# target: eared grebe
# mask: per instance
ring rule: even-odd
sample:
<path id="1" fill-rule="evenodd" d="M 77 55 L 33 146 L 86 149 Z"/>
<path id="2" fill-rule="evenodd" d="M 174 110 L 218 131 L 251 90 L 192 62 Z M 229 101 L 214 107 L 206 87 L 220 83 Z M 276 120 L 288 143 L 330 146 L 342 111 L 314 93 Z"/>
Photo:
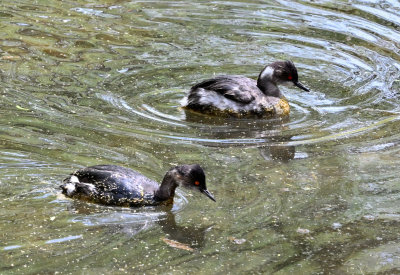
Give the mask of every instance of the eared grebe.
<path id="1" fill-rule="evenodd" d="M 184 99 L 182 103 L 183 107 L 200 112 L 208 114 L 223 114 L 241 117 L 244 116 L 283 116 L 288 115 L 290 110 L 288 102 L 284 99 L 278 87 L 279 84 L 292 84 L 300 88 L 305 91 L 309 92 L 309 89 L 304 86 L 298 80 L 298 74 L 295 65 L 290 61 L 277 61 L 265 67 L 260 73 L 257 81 L 243 76 L 229 75 L 224 75 L 209 79 L 193 86 L 188 95 Z"/>
<path id="2" fill-rule="evenodd" d="M 97 165 L 77 170 L 64 180 L 61 186 L 63 194 L 69 197 L 90 201 L 107 205 L 128 206 L 167 205 L 172 205 L 175 193 L 175 189 L 180 185 L 184 187 L 197 190 L 204 194 L 212 200 L 216 201 L 206 187 L 205 176 L 203 169 L 198 164 L 192 165 L 182 165 L 171 168 L 165 175 L 161 185 L 139 173 L 130 169 L 114 165 Z"/>

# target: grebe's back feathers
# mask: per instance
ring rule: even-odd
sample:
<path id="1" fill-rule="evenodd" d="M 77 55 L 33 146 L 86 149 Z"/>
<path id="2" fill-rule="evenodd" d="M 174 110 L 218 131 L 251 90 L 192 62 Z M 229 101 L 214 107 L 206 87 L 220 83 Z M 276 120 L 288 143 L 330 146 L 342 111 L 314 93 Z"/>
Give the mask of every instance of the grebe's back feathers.
<path id="1" fill-rule="evenodd" d="M 198 89 L 203 89 L 207 91 L 215 92 L 231 100 L 235 101 L 239 103 L 247 104 L 255 99 L 254 91 L 257 90 L 257 82 L 254 80 L 243 76 L 233 75 L 220 75 L 212 79 L 208 79 L 199 83 L 195 85 L 191 88 L 192 93 L 189 93 L 189 103 L 190 101 L 190 96 L 194 94 L 192 92 Z"/>

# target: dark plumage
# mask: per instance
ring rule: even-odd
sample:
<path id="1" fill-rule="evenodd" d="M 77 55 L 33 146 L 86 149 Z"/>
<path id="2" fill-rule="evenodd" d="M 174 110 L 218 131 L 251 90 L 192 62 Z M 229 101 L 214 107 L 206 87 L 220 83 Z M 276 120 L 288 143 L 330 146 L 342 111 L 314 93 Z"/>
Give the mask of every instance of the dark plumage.
<path id="1" fill-rule="evenodd" d="M 98 165 L 85 168 L 76 171 L 64 180 L 61 186 L 63 194 L 69 197 L 90 201 L 107 205 L 130 206 L 135 206 L 158 205 L 162 204 L 167 205 L 172 204 L 176 187 L 182 185 L 183 187 L 197 190 L 204 194 L 211 199 L 216 201 L 206 187 L 205 176 L 203 169 L 198 165 L 182 165 L 171 168 L 165 175 L 161 185 L 139 173 L 131 169 L 113 165 Z"/>
<path id="2" fill-rule="evenodd" d="M 289 106 L 287 102 L 283 97 L 278 87 L 279 84 L 292 84 L 306 91 L 310 91 L 298 81 L 297 70 L 292 61 L 279 61 L 266 66 L 260 73 L 257 81 L 243 76 L 229 75 L 223 75 L 210 79 L 204 81 L 193 86 L 185 99 L 184 98 L 183 107 L 200 112 L 207 113 L 219 114 L 223 113 L 238 116 L 254 115 L 259 116 L 285 115 L 289 114 Z"/>

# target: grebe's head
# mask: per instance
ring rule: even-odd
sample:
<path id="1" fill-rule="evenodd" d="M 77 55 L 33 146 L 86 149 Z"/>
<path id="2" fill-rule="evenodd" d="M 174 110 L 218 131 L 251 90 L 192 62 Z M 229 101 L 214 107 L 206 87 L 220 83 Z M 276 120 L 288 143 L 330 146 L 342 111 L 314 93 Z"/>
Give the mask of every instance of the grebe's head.
<path id="1" fill-rule="evenodd" d="M 298 75 L 296 67 L 292 61 L 277 61 L 266 66 L 261 72 L 258 80 L 260 83 L 271 82 L 276 85 L 280 84 L 287 85 L 293 85 L 305 91 L 309 92 L 310 90 L 303 85 L 303 84 L 298 81 Z"/>
<path id="2" fill-rule="evenodd" d="M 197 163 L 192 165 L 181 165 L 174 168 L 178 172 L 176 176 L 177 177 L 176 181 L 182 186 L 189 189 L 194 189 L 202 193 L 212 200 L 216 201 L 212 194 L 207 190 L 204 170 Z"/>

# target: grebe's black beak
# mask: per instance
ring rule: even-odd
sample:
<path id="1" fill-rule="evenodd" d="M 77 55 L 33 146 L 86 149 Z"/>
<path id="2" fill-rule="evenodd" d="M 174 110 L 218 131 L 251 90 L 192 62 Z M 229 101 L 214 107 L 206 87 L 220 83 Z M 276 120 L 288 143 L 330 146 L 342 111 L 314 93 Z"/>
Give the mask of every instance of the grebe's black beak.
<path id="1" fill-rule="evenodd" d="M 307 92 L 309 92 L 311 91 L 302 84 L 303 83 L 298 82 L 294 82 L 294 85 L 303 90 Z"/>
<path id="2" fill-rule="evenodd" d="M 207 189 L 202 189 L 204 190 L 199 190 L 209 198 L 215 202 L 216 202 L 215 198 L 213 196 Z"/>

